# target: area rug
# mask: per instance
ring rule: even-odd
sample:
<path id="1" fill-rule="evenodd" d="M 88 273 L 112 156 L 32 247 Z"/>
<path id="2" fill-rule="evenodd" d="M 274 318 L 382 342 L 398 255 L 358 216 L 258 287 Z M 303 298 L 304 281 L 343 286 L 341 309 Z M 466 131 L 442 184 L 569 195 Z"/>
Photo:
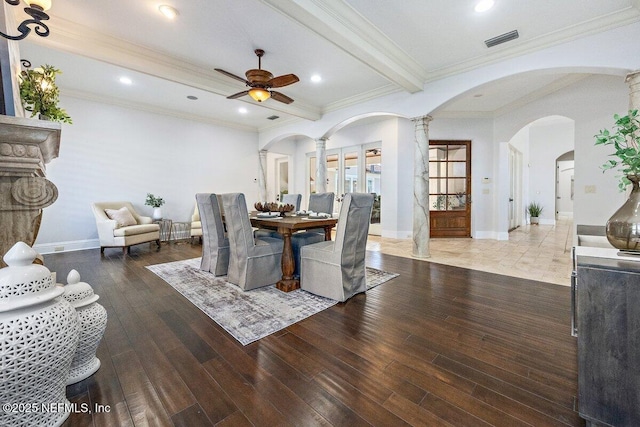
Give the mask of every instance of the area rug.
<path id="1" fill-rule="evenodd" d="M 244 345 L 248 344 L 282 329 L 336 304 L 337 301 L 317 296 L 300 289 L 287 293 L 281 292 L 271 285 L 245 292 L 237 286 L 227 282 L 225 277 L 216 277 L 212 274 L 199 269 L 201 258 L 187 260 L 147 266 L 147 268 L 168 283 Z M 367 288 L 371 289 L 399 275 L 367 267 Z"/>

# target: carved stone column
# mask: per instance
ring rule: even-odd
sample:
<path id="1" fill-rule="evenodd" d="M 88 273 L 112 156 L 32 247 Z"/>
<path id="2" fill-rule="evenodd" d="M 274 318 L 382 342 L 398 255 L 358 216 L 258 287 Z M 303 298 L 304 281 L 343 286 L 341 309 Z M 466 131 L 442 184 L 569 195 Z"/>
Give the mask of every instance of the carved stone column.
<path id="1" fill-rule="evenodd" d="M 327 175 L 326 152 L 326 144 L 327 138 L 320 138 L 316 140 L 316 193 L 323 193 L 327 191 Z"/>
<path id="2" fill-rule="evenodd" d="M 42 215 L 42 209 L 54 203 L 58 195 L 58 191 L 55 185 L 45 178 L 46 170 L 45 165 L 58 156 L 59 151 L 61 127 L 59 123 L 0 115 L 0 253 L 5 253 L 19 240 L 32 247 L 37 237 Z M 5 266 L 1 261 L 0 266 Z"/>
<path id="3" fill-rule="evenodd" d="M 428 125 L 433 117 L 427 115 L 411 119 L 414 123 L 415 140 L 414 149 L 414 192 L 413 215 L 413 245 L 412 256 L 419 258 L 426 258 L 430 256 L 429 249 L 430 228 L 429 207 L 429 146 Z"/>
<path id="4" fill-rule="evenodd" d="M 267 187 L 266 183 L 267 161 L 267 150 L 259 150 L 259 174 L 258 178 L 259 192 L 259 202 L 267 202 Z"/>
<path id="5" fill-rule="evenodd" d="M 629 94 L 629 110 L 640 109 L 640 69 L 627 75 L 625 81 L 628 83 L 630 91 Z"/>

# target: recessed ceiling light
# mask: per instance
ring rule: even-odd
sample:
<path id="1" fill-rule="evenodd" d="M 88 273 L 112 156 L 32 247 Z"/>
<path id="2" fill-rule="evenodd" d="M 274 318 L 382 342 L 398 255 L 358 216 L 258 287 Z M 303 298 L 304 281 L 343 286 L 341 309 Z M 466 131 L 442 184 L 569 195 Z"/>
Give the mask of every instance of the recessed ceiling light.
<path id="1" fill-rule="evenodd" d="M 198 97 L 191 95 L 187 96 L 187 99 L 192 100 L 197 100 L 198 98 Z"/>
<path id="2" fill-rule="evenodd" d="M 174 8 L 168 5 L 162 5 L 158 6 L 158 10 L 167 18 L 171 20 L 176 19 L 174 18 L 178 15 L 178 11 Z"/>
<path id="3" fill-rule="evenodd" d="M 494 0 L 480 0 L 476 5 L 474 9 L 476 12 L 481 13 L 487 11 L 493 7 L 494 5 Z"/>
<path id="4" fill-rule="evenodd" d="M 473 97 L 478 98 L 483 96 L 484 95 L 480 93 L 478 94 L 473 95 Z"/>
<path id="5" fill-rule="evenodd" d="M 124 76 L 119 78 L 120 83 L 127 85 L 131 85 L 132 84 L 132 80 L 129 78 Z"/>
<path id="6" fill-rule="evenodd" d="M 322 77 L 320 75 L 316 74 L 315 74 L 310 77 L 311 82 L 318 83 L 322 81 Z"/>
<path id="7" fill-rule="evenodd" d="M 238 110 L 238 112 L 242 114 L 245 114 L 249 111 L 246 108 L 242 107 L 241 106 Z"/>

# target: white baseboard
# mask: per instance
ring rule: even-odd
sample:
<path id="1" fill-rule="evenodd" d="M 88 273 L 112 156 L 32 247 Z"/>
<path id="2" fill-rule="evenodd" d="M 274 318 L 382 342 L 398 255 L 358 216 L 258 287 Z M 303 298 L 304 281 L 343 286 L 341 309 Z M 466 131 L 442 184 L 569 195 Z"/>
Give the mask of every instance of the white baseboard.
<path id="1" fill-rule="evenodd" d="M 496 232 L 492 231 L 474 231 L 476 232 L 472 233 L 472 237 L 476 239 L 492 239 L 496 240 L 497 236 Z"/>
<path id="2" fill-rule="evenodd" d="M 397 239 L 412 239 L 413 235 L 412 231 L 405 231 L 385 230 L 383 228 L 381 235 L 383 237 Z"/>
<path id="3" fill-rule="evenodd" d="M 39 244 L 35 244 L 32 248 L 41 254 L 48 254 L 62 252 L 66 252 L 98 248 L 100 247 L 99 239 L 91 239 L 87 240 L 70 241 L 49 243 Z"/>

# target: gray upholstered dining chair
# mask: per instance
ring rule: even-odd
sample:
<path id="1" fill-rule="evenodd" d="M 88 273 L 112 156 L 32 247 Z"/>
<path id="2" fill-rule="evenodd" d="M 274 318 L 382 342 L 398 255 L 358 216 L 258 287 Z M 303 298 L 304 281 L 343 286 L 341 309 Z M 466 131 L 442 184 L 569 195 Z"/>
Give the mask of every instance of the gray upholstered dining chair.
<path id="1" fill-rule="evenodd" d="M 240 193 L 222 194 L 222 199 L 230 247 L 230 254 L 227 281 L 237 285 L 244 290 L 248 290 L 276 283 L 282 277 L 281 260 L 283 245 L 283 240 L 266 237 L 260 238 L 254 238 L 244 194 Z"/>
<path id="2" fill-rule="evenodd" d="M 300 209 L 301 199 L 302 195 L 297 193 L 293 193 L 291 194 L 284 194 L 281 201 L 282 204 L 290 204 L 294 206 L 295 207 L 295 211 L 299 211 Z"/>
<path id="3" fill-rule="evenodd" d="M 202 253 L 201 270 L 208 271 L 217 276 L 227 275 L 230 252 L 229 240 L 225 235 L 220 206 L 220 199 L 216 194 L 206 193 L 198 193 L 195 197 L 202 227 Z"/>
<path id="4" fill-rule="evenodd" d="M 300 211 L 301 194 L 293 193 L 291 194 L 284 194 L 281 201 L 282 204 L 289 204 L 294 205 L 295 208 L 294 211 Z M 283 238 L 277 231 L 273 230 L 262 229 L 254 230 L 254 237 L 260 238 L 264 237 L 279 238 Z"/>
<path id="5" fill-rule="evenodd" d="M 342 203 L 336 234 L 335 241 L 328 241 L 307 245 L 301 248 L 301 288 L 314 294 L 340 301 L 344 301 L 358 293 L 366 291 L 366 278 L 365 257 L 368 232 L 373 203 L 373 195 L 362 193 L 347 193 Z"/>
<path id="6" fill-rule="evenodd" d="M 316 228 L 296 233 L 292 235 L 292 249 L 295 261 L 295 267 L 294 276 L 300 276 L 300 248 L 306 245 L 321 242 L 325 240 L 325 233 L 324 228 Z M 325 193 L 315 193 L 311 194 L 309 199 L 308 210 L 317 213 L 326 213 L 333 214 L 333 210 L 335 195 L 332 191 Z"/>

